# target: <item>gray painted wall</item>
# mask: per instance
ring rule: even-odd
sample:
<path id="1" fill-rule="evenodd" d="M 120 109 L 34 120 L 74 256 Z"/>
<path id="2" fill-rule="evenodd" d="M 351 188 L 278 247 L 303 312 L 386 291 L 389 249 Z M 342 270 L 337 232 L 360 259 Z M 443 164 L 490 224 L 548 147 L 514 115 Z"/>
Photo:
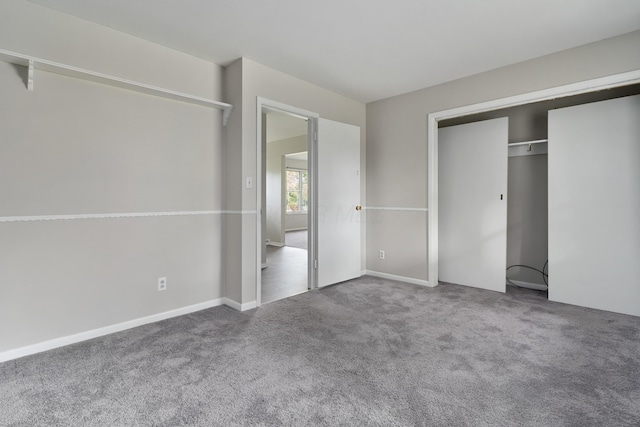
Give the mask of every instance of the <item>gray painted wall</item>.
<path id="1" fill-rule="evenodd" d="M 507 266 L 522 264 L 542 270 L 548 255 L 548 187 L 547 154 L 514 157 L 510 157 L 508 161 L 507 227 Z M 540 284 L 545 283 L 541 274 L 529 269 L 519 268 L 511 268 L 507 275 L 511 279 Z"/>
<path id="2" fill-rule="evenodd" d="M 530 92 L 609 75 L 640 69 L 640 30 L 628 34 L 443 84 L 418 91 L 367 104 L 367 205 L 379 207 L 427 207 L 427 133 L 426 118 L 429 113 Z M 426 215 L 407 215 L 399 211 L 377 211 L 375 216 L 367 216 L 367 269 L 423 280 L 428 279 Z M 419 238 L 403 239 L 397 236 L 407 236 L 409 228 L 420 234 Z M 386 249 L 387 258 L 384 262 L 377 259 L 379 249 Z"/>
<path id="3" fill-rule="evenodd" d="M 242 254 L 241 250 L 242 246 L 242 215 L 237 213 L 243 209 L 241 198 L 244 186 L 241 164 L 243 149 L 241 142 L 243 133 L 242 128 L 243 101 L 242 96 L 243 81 L 241 61 L 237 61 L 224 68 L 223 81 L 223 100 L 234 105 L 234 110 L 223 132 L 224 136 L 223 153 L 224 164 L 223 197 L 223 208 L 234 213 L 227 213 L 222 217 L 223 227 L 223 272 L 224 294 L 227 298 L 237 302 L 242 302 L 242 289 L 235 283 L 241 279 L 237 272 L 241 271 Z"/>
<path id="4" fill-rule="evenodd" d="M 24 70 L 0 61 L 0 216 L 216 210 L 222 209 L 221 115 L 218 111 L 36 70 L 34 93 L 27 91 L 23 80 Z M 220 215 L 18 222 L 0 222 L 0 352 L 213 300 L 222 297 Z M 214 64 L 26 2 L 12 0 L 0 2 L 0 39 L 3 48 L 158 86 L 216 99 L 221 97 L 221 69 Z M 157 292 L 157 278 L 168 277 L 168 290 Z"/>

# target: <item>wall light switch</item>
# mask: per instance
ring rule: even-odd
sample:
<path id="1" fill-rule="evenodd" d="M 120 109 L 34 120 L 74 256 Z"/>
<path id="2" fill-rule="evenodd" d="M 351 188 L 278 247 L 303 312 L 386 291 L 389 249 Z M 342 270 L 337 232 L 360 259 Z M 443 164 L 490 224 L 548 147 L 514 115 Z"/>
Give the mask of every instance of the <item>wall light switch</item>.
<path id="1" fill-rule="evenodd" d="M 253 188 L 253 181 L 252 177 L 246 177 L 246 188 L 249 189 Z"/>

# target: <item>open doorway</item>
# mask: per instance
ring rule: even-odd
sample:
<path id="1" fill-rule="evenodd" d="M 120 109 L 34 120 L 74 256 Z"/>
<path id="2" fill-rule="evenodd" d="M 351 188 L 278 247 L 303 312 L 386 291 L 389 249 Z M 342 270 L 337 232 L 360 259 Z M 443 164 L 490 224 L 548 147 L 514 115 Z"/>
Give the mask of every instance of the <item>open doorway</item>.
<path id="1" fill-rule="evenodd" d="M 262 114 L 263 124 L 263 173 L 262 186 L 263 198 L 262 239 L 263 243 L 261 277 L 261 304 L 289 297 L 306 291 L 309 287 L 309 269 L 308 260 L 310 212 L 310 181 L 308 135 L 307 119 L 264 107 Z"/>
<path id="2" fill-rule="evenodd" d="M 320 118 L 317 113 L 258 97 L 257 102 L 257 153 L 256 174 L 258 183 L 256 237 L 257 260 L 256 289 L 257 305 L 284 298 L 311 289 L 316 289 L 362 276 L 361 238 L 360 173 L 361 160 L 360 151 L 361 139 L 360 128 L 353 125 Z M 302 243 L 290 233 L 287 239 L 287 206 L 290 201 L 290 220 L 300 215 L 300 210 L 306 210 L 305 215 L 297 219 L 306 222 L 306 249 L 299 248 L 307 253 L 306 264 L 292 262 L 285 255 L 277 270 L 275 257 L 268 258 L 267 249 L 284 248 L 280 253 L 284 254 Z M 267 207 L 267 157 L 275 158 L 275 166 L 272 170 L 277 184 L 271 187 L 275 193 L 280 192 L 280 204 Z M 286 127 L 273 122 L 295 119 L 300 128 L 297 132 L 276 136 L 270 133 L 275 129 Z M 287 286 L 294 273 L 294 264 L 301 275 L 306 271 L 305 286 Z M 291 171 L 300 171 L 298 178 L 291 178 L 301 185 L 286 188 L 287 161 Z M 296 140 L 301 145 L 278 151 L 278 146 Z M 268 237 L 267 224 L 271 217 L 275 220 L 268 225 L 280 229 L 273 234 L 274 238 Z M 307 172 L 295 161 L 304 161 L 305 150 Z M 290 231 L 302 231 L 297 227 L 290 222 Z M 306 125 L 304 134 L 301 125 Z"/>

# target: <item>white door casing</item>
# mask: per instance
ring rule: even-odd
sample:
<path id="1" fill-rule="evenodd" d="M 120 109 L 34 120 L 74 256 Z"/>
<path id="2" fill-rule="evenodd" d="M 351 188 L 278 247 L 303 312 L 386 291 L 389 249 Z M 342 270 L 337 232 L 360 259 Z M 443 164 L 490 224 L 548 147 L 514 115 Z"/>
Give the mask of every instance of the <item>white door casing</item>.
<path id="1" fill-rule="evenodd" d="M 316 142 L 312 137 L 317 127 L 318 114 L 313 112 L 257 96 L 256 102 L 257 110 L 256 120 L 257 124 L 256 129 L 257 154 L 256 187 L 262 190 L 263 182 L 263 156 L 267 153 L 262 144 L 262 133 L 267 129 L 263 129 L 262 113 L 270 109 L 307 120 L 308 131 L 309 165 L 309 171 L 311 180 L 310 203 L 313 204 L 316 196 L 314 175 L 316 167 Z M 263 191 L 256 191 L 256 204 L 259 208 L 256 217 L 256 260 L 261 260 L 263 244 L 262 231 L 262 219 L 264 215 L 263 208 Z M 310 261 L 317 256 L 316 247 L 316 219 L 313 207 L 309 213 L 309 230 L 308 253 Z M 256 262 L 256 305 L 260 307 L 262 290 L 261 272 L 262 262 Z M 311 289 L 316 287 L 316 279 L 315 270 L 309 269 L 309 275 L 308 284 Z M 307 265 L 312 266 L 311 261 Z"/>
<path id="2" fill-rule="evenodd" d="M 360 127 L 320 118 L 318 125 L 317 199 L 318 245 L 318 288 L 352 279 L 361 276 L 361 211 L 355 208 L 360 205 Z"/>
<path id="3" fill-rule="evenodd" d="M 508 155 L 508 118 L 501 118 L 440 129 L 438 137 L 439 143 L 438 187 L 439 219 L 438 231 L 439 239 L 439 281 L 453 283 L 501 292 L 505 292 L 506 282 L 507 179 Z"/>

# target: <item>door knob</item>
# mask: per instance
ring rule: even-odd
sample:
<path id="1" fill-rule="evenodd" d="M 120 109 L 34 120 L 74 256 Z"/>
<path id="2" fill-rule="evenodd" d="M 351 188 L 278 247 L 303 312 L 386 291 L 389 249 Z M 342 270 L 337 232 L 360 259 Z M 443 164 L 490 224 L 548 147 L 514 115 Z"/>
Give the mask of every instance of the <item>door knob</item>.
<path id="1" fill-rule="evenodd" d="M 361 211 L 362 209 L 363 208 L 359 205 L 358 205 L 355 207 L 356 211 Z"/>

